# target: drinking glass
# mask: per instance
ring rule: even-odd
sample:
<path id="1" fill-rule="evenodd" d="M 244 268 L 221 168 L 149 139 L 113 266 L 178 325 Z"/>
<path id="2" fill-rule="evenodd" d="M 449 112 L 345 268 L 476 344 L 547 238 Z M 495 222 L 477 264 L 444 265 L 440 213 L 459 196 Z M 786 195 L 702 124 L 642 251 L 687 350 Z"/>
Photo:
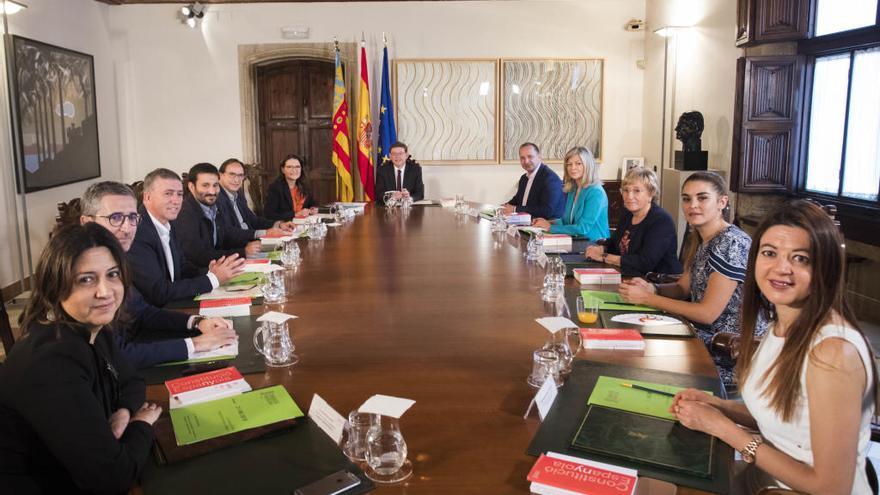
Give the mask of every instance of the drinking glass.
<path id="1" fill-rule="evenodd" d="M 398 418 L 380 415 L 377 421 L 373 423 L 367 435 L 366 459 L 367 467 L 365 474 L 374 481 L 385 484 L 396 483 L 409 478 L 412 474 L 412 464 L 407 459 L 407 445 L 400 431 Z"/>
<path id="2" fill-rule="evenodd" d="M 531 375 L 527 378 L 527 383 L 534 388 L 540 388 L 546 379 L 552 377 L 559 385 L 559 356 L 555 351 L 543 348 L 533 352 L 533 367 Z"/>
<path id="3" fill-rule="evenodd" d="M 288 269 L 298 267 L 301 262 L 301 252 L 299 247 L 295 240 L 292 239 L 282 242 L 282 249 L 280 259 L 284 267 Z"/>
<path id="4" fill-rule="evenodd" d="M 491 228 L 493 232 L 499 232 L 507 230 L 507 223 L 504 217 L 502 208 L 499 207 L 495 209 L 491 224 Z"/>
<path id="5" fill-rule="evenodd" d="M 579 321 L 586 324 L 594 324 L 598 319 L 600 302 L 599 298 L 578 296 L 576 300 L 577 308 L 577 313 Z"/>
<path id="6" fill-rule="evenodd" d="M 283 271 L 278 270 L 265 273 L 266 279 L 265 283 L 260 288 L 264 298 L 264 303 L 279 303 L 284 301 L 286 293 L 285 289 Z"/>
<path id="7" fill-rule="evenodd" d="M 414 202 L 412 197 L 410 196 L 406 196 L 401 198 L 399 202 L 400 206 L 400 208 L 404 209 L 408 209 L 412 207 L 413 203 Z"/>
<path id="8" fill-rule="evenodd" d="M 343 431 L 343 453 L 351 460 L 357 462 L 361 462 L 366 460 L 367 443 L 367 437 L 370 429 L 374 424 L 378 422 L 379 416 L 369 413 L 364 413 L 354 410 L 349 413 L 348 418 Z"/>
<path id="9" fill-rule="evenodd" d="M 386 191 L 383 196 L 383 201 L 386 207 L 391 208 L 398 206 L 398 200 L 394 197 L 395 191 Z"/>
<path id="10" fill-rule="evenodd" d="M 464 194 L 455 194 L 455 205 L 454 209 L 456 214 L 463 215 L 467 214 L 467 210 L 468 206 L 464 198 Z"/>
<path id="11" fill-rule="evenodd" d="M 253 341 L 255 350 L 264 356 L 265 364 L 270 367 L 284 367 L 289 366 L 298 362 L 298 358 L 294 352 L 295 347 L 290 336 L 288 329 L 287 322 L 279 324 L 274 322 L 265 322 L 254 332 Z M 263 343 L 259 343 L 261 336 Z"/>

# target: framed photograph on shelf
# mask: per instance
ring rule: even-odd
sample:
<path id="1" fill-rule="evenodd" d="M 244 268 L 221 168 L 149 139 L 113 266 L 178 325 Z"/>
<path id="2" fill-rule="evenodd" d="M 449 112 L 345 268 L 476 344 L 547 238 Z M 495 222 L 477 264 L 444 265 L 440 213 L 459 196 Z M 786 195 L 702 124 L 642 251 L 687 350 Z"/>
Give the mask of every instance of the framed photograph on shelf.
<path id="1" fill-rule="evenodd" d="M 623 157 L 622 160 L 620 174 L 620 179 L 623 180 L 629 170 L 636 167 L 644 167 L 645 160 L 644 157 Z"/>
<path id="2" fill-rule="evenodd" d="M 575 146 L 588 147 L 599 162 L 602 158 L 604 61 L 600 59 L 501 59 L 502 101 L 501 136 L 502 162 L 518 162 L 518 148 L 524 142 L 533 142 L 540 147 L 545 162 L 560 163 L 568 150 Z"/>
<path id="3" fill-rule="evenodd" d="M 19 192 L 33 192 L 101 176 L 96 107 L 96 97 L 93 56 L 18 36 L 13 36 L 13 75 L 11 79 L 13 95 L 12 108 L 18 123 L 18 131 L 14 144 L 19 162 L 17 169 Z"/>
<path id="4" fill-rule="evenodd" d="M 497 118 L 498 98 L 497 93 L 498 59 L 402 59 L 394 61 L 395 103 L 397 134 L 408 145 L 411 156 L 422 163 L 450 162 L 475 163 L 497 163 Z"/>

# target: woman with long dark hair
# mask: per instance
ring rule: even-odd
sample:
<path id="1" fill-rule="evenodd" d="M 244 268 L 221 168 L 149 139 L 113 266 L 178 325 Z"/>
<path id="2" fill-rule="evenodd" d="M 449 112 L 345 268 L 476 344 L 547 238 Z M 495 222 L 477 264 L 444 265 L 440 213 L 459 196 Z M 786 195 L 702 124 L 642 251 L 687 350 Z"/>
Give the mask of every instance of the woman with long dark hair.
<path id="1" fill-rule="evenodd" d="M 871 436 L 870 425 L 877 397 L 876 371 L 870 346 L 859 330 L 855 317 L 845 299 L 845 257 L 841 235 L 831 219 L 818 207 L 801 199 L 776 210 L 761 223 L 749 255 L 749 271 L 744 288 L 741 351 L 736 368 L 744 401 L 723 400 L 692 389 L 676 394 L 671 410 L 685 426 L 714 435 L 741 452 L 744 460 L 755 465 L 745 470 L 740 478 L 742 492 L 753 493 L 763 485 L 789 487 L 799 492 L 822 494 L 872 494 L 866 471 L 866 455 Z M 756 342 L 756 327 L 764 314 L 773 322 L 760 343 Z M 737 425 L 758 429 L 760 435 L 754 436 Z"/>
<path id="2" fill-rule="evenodd" d="M 125 296 L 128 277 L 123 250 L 114 235 L 96 223 L 63 227 L 56 232 L 44 250 L 36 268 L 32 295 L 20 319 L 24 335 L 14 346 L 0 370 L 0 493 L 126 493 L 134 483 L 147 458 L 153 439 L 152 425 L 161 413 L 161 407 L 145 403 L 145 386 L 119 352 L 110 329 L 116 321 Z"/>
<path id="3" fill-rule="evenodd" d="M 645 304 L 672 313 L 680 315 L 694 323 L 698 335 L 709 349 L 714 334 L 724 332 L 738 334 L 740 330 L 740 309 L 742 298 L 742 285 L 745 279 L 748 253 L 752 241 L 747 234 L 725 220 L 724 211 L 728 203 L 725 180 L 713 172 L 698 172 L 689 176 L 682 186 L 681 207 L 692 232 L 685 249 L 684 262 L 685 272 L 677 282 L 653 285 L 638 277 L 620 284 L 619 292 L 627 302 Z M 729 357 L 715 354 L 713 358 L 720 376 L 727 387 L 735 388 L 734 363 Z"/>
<path id="4" fill-rule="evenodd" d="M 268 186 L 264 209 L 264 217 L 273 220 L 289 221 L 296 217 L 304 217 L 317 213 L 317 204 L 308 183 L 305 172 L 302 158 L 294 154 L 289 154 L 279 164 L 280 176 Z"/>

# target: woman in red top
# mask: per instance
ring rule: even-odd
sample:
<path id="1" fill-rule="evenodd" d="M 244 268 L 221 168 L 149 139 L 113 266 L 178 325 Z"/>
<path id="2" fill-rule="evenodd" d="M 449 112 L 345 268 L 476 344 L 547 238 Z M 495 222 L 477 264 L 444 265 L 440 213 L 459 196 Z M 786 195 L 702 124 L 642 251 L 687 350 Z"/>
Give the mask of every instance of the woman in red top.
<path id="1" fill-rule="evenodd" d="M 283 159 L 279 166 L 281 175 L 269 185 L 264 209 L 264 217 L 274 220 L 290 221 L 293 217 L 303 217 L 317 213 L 316 203 L 308 185 L 303 169 L 303 161 L 298 155 L 290 154 Z"/>

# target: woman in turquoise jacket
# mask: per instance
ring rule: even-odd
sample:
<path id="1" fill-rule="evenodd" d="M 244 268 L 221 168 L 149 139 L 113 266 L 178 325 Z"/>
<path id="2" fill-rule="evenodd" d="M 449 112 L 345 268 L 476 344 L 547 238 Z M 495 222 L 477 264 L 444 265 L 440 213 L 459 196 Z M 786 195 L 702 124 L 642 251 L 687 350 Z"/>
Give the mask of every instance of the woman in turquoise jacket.
<path id="1" fill-rule="evenodd" d="M 599 178 L 598 166 L 589 150 L 583 147 L 574 147 L 565 154 L 564 161 L 565 165 L 563 181 L 563 190 L 566 194 L 566 207 L 562 218 L 549 221 L 542 218 L 534 219 L 532 225 L 556 234 L 566 234 L 571 236 L 593 240 L 604 239 L 610 237 L 608 218 L 608 200 Z"/>

